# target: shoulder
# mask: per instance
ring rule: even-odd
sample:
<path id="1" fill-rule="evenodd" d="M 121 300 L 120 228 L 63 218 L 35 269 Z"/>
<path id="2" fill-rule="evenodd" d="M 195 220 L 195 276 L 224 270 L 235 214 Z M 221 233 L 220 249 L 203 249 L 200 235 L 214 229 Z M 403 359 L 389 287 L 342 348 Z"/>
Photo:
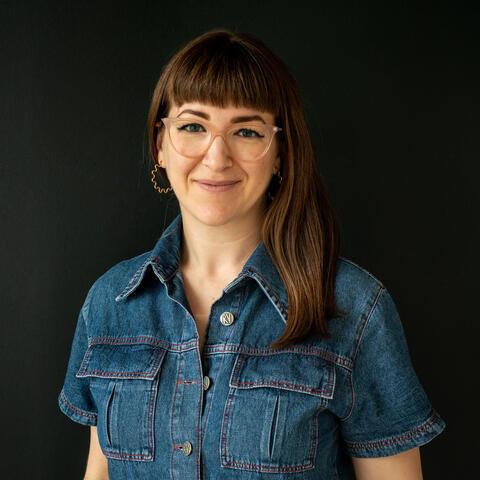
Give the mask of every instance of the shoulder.
<path id="1" fill-rule="evenodd" d="M 138 280 L 140 282 L 145 272 L 145 267 L 151 258 L 152 249 L 129 258 L 120 261 L 114 264 L 96 278 L 91 285 L 87 294 L 82 310 L 85 318 L 89 318 L 92 307 L 105 309 L 110 305 L 114 305 L 116 297 L 131 284 Z"/>
<path id="2" fill-rule="evenodd" d="M 359 339 L 366 322 L 382 295 L 388 294 L 386 287 L 380 279 L 366 268 L 345 257 L 340 256 L 337 263 L 335 282 L 335 301 L 341 315 L 330 319 L 328 324 L 331 337 L 325 342 L 336 352 L 353 359 Z"/>
<path id="3" fill-rule="evenodd" d="M 336 300 L 345 307 L 349 309 L 361 307 L 365 300 L 377 292 L 386 288 L 383 282 L 376 276 L 364 267 L 346 257 L 340 256 L 337 263 L 335 282 L 335 290 Z"/>

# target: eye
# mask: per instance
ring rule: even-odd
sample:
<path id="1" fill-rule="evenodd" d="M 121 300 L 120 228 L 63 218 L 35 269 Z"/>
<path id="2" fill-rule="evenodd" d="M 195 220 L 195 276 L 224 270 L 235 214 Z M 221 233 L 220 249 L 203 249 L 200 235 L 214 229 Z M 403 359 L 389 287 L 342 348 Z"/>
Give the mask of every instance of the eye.
<path id="1" fill-rule="evenodd" d="M 265 136 L 252 129 L 248 128 L 242 128 L 237 131 L 237 133 L 241 132 L 245 132 L 248 134 L 246 135 L 240 135 L 241 137 L 248 138 L 262 138 Z M 253 134 L 255 135 L 250 135 Z"/>
<path id="2" fill-rule="evenodd" d="M 199 127 L 203 129 L 203 126 L 197 123 L 189 123 L 177 127 L 177 130 L 182 131 L 184 131 L 190 133 L 196 133 L 199 131 L 194 128 L 197 127 Z M 190 127 L 194 127 L 193 129 L 188 128 Z"/>

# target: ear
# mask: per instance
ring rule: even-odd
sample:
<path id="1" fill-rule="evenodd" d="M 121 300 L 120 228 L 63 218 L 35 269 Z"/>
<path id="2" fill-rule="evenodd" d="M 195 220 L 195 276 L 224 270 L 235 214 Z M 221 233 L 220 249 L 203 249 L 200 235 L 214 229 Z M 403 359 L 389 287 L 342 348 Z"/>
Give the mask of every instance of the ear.
<path id="1" fill-rule="evenodd" d="M 159 133 L 157 137 L 157 145 L 156 143 L 158 153 L 157 154 L 157 162 L 161 168 L 165 168 L 165 163 L 164 152 L 162 148 L 162 142 L 163 138 L 161 133 Z"/>
<path id="2" fill-rule="evenodd" d="M 164 161 L 162 148 L 163 134 L 163 128 L 157 133 L 156 142 L 156 146 L 158 153 L 157 158 L 157 162 L 160 166 L 164 168 Z"/>
<path id="3" fill-rule="evenodd" d="M 164 155 L 162 150 L 160 149 L 158 149 L 157 162 L 161 168 L 165 168 L 164 161 Z"/>
<path id="4" fill-rule="evenodd" d="M 280 170 L 281 164 L 280 157 L 278 157 L 275 159 L 274 166 L 274 173 L 276 173 Z"/>

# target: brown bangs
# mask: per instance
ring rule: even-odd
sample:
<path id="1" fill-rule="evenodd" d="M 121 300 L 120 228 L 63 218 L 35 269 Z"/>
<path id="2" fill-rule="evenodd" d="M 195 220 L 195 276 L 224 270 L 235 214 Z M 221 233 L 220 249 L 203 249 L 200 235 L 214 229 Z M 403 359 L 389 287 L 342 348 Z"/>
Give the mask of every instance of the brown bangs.
<path id="1" fill-rule="evenodd" d="M 232 42 L 228 35 L 217 35 L 206 40 L 195 42 L 178 57 L 172 67 L 167 85 L 168 98 L 172 99 L 177 106 L 189 102 L 197 102 L 205 103 L 222 108 L 232 105 L 236 107 L 245 107 L 272 113 L 278 117 L 282 100 L 281 92 L 275 72 L 260 50 L 253 50 L 251 45 L 247 45 L 240 41 Z"/>

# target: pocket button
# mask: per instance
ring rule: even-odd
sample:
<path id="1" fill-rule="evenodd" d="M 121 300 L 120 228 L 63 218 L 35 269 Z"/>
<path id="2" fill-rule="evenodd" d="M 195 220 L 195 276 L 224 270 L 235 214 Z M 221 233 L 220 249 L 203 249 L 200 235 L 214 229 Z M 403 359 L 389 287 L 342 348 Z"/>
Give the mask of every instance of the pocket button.
<path id="1" fill-rule="evenodd" d="M 223 312 L 220 317 L 220 322 L 225 326 L 230 326 L 234 321 L 234 316 L 231 312 L 225 311 L 227 312 Z"/>

